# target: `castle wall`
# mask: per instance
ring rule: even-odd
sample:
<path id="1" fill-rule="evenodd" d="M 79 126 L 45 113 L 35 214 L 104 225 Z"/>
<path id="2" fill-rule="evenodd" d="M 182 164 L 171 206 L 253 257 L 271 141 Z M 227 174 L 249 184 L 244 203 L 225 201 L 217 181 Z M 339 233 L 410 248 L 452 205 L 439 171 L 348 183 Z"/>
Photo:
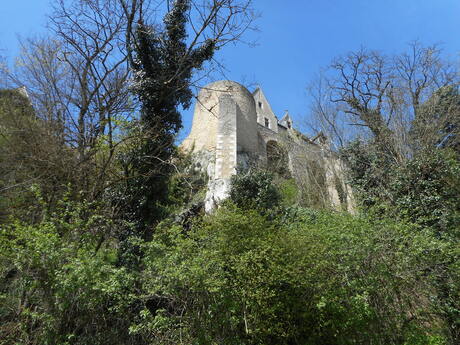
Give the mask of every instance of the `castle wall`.
<path id="1" fill-rule="evenodd" d="M 218 99 L 218 93 L 214 92 L 214 90 L 210 88 L 203 88 L 199 93 L 195 107 L 191 131 L 188 137 L 182 142 L 181 147 L 186 151 L 193 151 L 198 152 L 203 150 L 212 151 L 216 150 L 216 145 L 218 121 L 219 104 Z"/>
<path id="2" fill-rule="evenodd" d="M 237 138 L 238 152 L 242 152 L 251 153 L 257 152 L 258 148 L 257 133 L 257 121 L 255 108 L 255 104 L 252 95 L 249 99 L 250 93 L 248 94 L 240 95 L 244 97 L 236 97 L 236 101 L 237 105 L 236 109 L 237 125 Z"/>
<path id="3" fill-rule="evenodd" d="M 278 132 L 278 121 L 270 105 L 265 96 L 260 88 L 259 88 L 254 92 L 253 97 L 255 101 L 255 107 L 257 115 L 257 123 L 264 127 L 267 127 L 265 123 L 265 119 L 268 119 L 269 124 L 268 125 L 269 129 L 276 133 Z"/>
<path id="4" fill-rule="evenodd" d="M 228 179 L 236 173 L 237 155 L 237 104 L 231 95 L 224 94 L 219 97 L 219 111 L 216 152 L 216 164 L 215 179 L 221 179 L 223 178 Z"/>
<path id="5" fill-rule="evenodd" d="M 199 157 L 209 158 L 209 165 L 201 158 L 200 165 L 208 172 L 209 180 L 205 203 L 205 208 L 208 213 L 229 195 L 231 175 L 236 174 L 238 165 L 248 166 L 254 159 L 267 164 L 267 144 L 273 142 L 287 158 L 288 169 L 301 188 L 305 187 L 310 190 L 314 190 L 324 202 L 338 209 L 348 205 L 352 208 L 352 203 L 344 199 L 344 193 L 351 195 L 349 188 L 344 182 L 343 169 L 340 160 L 323 145 L 312 141 L 291 127 L 290 122 L 288 128 L 281 126 L 260 88 L 252 94 L 243 86 L 232 81 L 219 81 L 206 86 L 198 96 L 191 132 L 181 145 L 182 149 L 200 154 Z M 283 120 L 291 122 L 289 115 L 285 115 Z M 269 119 L 270 126 L 266 127 L 265 118 Z"/>
<path id="6" fill-rule="evenodd" d="M 259 143 L 258 152 L 261 159 L 262 160 L 266 162 L 267 158 L 266 146 L 269 141 L 281 142 L 283 140 L 282 139 L 279 134 L 260 124 L 258 124 L 258 128 L 257 128 L 259 139 Z"/>
<path id="7" fill-rule="evenodd" d="M 230 114 L 227 110 L 221 111 L 220 107 L 225 107 L 229 103 L 219 103 L 220 96 L 227 95 L 232 97 L 236 105 L 236 109 L 232 110 L 231 114 L 236 117 L 236 127 L 238 135 L 237 142 L 238 151 L 253 152 L 258 150 L 257 134 L 257 118 L 254 99 L 251 93 L 243 86 L 235 82 L 227 81 L 218 81 L 205 87 L 200 91 L 195 108 L 191 131 L 189 135 L 180 146 L 186 151 L 216 150 L 219 124 L 219 116 L 222 114 Z"/>

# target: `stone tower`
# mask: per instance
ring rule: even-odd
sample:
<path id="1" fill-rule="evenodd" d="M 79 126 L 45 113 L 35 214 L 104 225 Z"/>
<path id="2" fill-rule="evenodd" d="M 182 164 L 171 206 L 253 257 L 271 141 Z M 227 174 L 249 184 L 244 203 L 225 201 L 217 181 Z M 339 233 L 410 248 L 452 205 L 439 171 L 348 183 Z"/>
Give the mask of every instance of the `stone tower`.
<path id="1" fill-rule="evenodd" d="M 199 94 L 195 109 L 191 131 L 189 135 L 184 141 L 181 146 L 184 150 L 198 152 L 209 161 L 202 164 L 208 164 L 207 172 L 210 178 L 205 206 L 207 211 L 211 209 L 219 202 L 227 197 L 231 176 L 235 174 L 238 163 L 238 155 L 243 153 L 254 154 L 258 152 L 257 123 L 257 117 L 254 99 L 252 95 L 244 86 L 232 81 L 218 81 L 204 87 Z"/>
<path id="2" fill-rule="evenodd" d="M 262 90 L 258 87 L 252 94 L 244 86 L 232 81 L 225 80 L 212 83 L 202 88 L 198 96 L 190 134 L 181 145 L 182 150 L 194 153 L 195 160 L 200 168 L 207 173 L 209 178 L 207 194 L 205 200 L 205 208 L 208 213 L 228 196 L 231 177 L 236 173 L 239 166 L 245 167 L 253 161 L 270 164 L 270 153 L 274 151 L 281 152 L 287 169 L 299 180 L 307 170 L 312 161 L 321 165 L 328 180 L 326 189 L 330 197 L 330 202 L 335 206 L 341 206 L 337 190 L 333 186 L 340 161 L 333 155 L 329 154 L 322 135 L 318 135 L 314 139 L 310 139 L 298 131 L 294 129 L 292 120 L 287 111 L 280 121 L 275 115 Z"/>

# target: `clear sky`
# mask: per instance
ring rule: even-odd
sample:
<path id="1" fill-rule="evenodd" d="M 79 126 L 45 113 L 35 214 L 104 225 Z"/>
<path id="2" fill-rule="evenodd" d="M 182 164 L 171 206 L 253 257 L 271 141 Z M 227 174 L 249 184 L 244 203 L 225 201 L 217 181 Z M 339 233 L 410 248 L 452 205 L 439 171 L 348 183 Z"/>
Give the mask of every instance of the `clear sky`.
<path id="1" fill-rule="evenodd" d="M 296 122 L 301 123 L 308 115 L 308 107 L 305 89 L 307 85 L 323 67 L 327 66 L 334 57 L 358 49 L 362 46 L 388 53 L 399 52 L 404 50 L 408 42 L 417 39 L 425 44 L 441 43 L 447 55 L 460 62 L 460 0 L 254 0 L 254 4 L 262 16 L 258 21 L 259 32 L 250 34 L 246 39 L 258 41 L 257 47 L 241 46 L 230 46 L 219 52 L 229 71 L 225 77 L 239 82 L 260 84 L 277 115 L 281 116 L 287 108 Z M 17 54 L 16 35 L 28 36 L 44 31 L 45 15 L 49 10 L 49 0 L 0 0 L 0 47 L 2 55 L 12 56 Z M 190 129 L 192 111 L 184 113 L 184 134 Z"/>

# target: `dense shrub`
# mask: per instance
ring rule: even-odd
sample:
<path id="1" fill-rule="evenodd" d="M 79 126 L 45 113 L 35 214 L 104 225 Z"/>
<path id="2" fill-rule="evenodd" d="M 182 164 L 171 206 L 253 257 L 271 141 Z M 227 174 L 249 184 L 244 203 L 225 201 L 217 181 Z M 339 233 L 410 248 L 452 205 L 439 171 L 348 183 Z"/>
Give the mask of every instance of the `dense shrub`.
<path id="1" fill-rule="evenodd" d="M 157 233 L 148 247 L 145 260 L 144 285 L 149 301 L 141 314 L 145 319 L 131 330 L 137 334 L 155 335 L 155 344 L 401 344 L 442 344 L 443 320 L 436 316 L 432 301 L 437 296 L 431 282 L 439 272 L 437 268 L 450 246 L 426 231 L 415 231 L 412 227 L 389 221 L 372 222 L 366 218 L 296 209 L 292 209 L 278 221 L 269 221 L 257 211 L 243 210 L 230 205 L 219 210 L 216 214 L 195 225 L 191 231 L 184 233 L 180 227 L 166 227 Z"/>
<path id="2" fill-rule="evenodd" d="M 300 196 L 300 192 L 295 179 L 291 178 L 289 179 L 280 179 L 277 181 L 277 185 L 280 194 L 281 204 L 286 207 L 292 206 L 298 203 L 298 200 Z"/>
<path id="3" fill-rule="evenodd" d="M 0 90 L 0 223 L 6 223 L 10 216 L 28 219 L 34 219 L 39 216 L 34 207 L 34 196 L 30 191 L 32 184 L 39 185 L 46 200 L 46 208 L 51 209 L 67 189 L 67 184 L 80 187 L 81 177 L 75 164 L 75 153 L 61 143 L 53 132 L 53 126 L 45 121 L 37 117 L 28 98 L 20 90 Z"/>
<path id="4" fill-rule="evenodd" d="M 397 163 L 387 159 L 372 145 L 366 145 L 358 141 L 349 145 L 342 153 L 349 166 L 348 176 L 358 201 L 365 210 L 371 209 L 375 216 L 379 213 L 388 216 L 399 218 L 422 226 L 431 228 L 444 235 L 459 238 L 458 229 L 460 224 L 460 163 L 454 153 L 447 149 L 434 149 L 418 152 L 404 163 Z"/>
<path id="5" fill-rule="evenodd" d="M 390 194 L 395 215 L 425 227 L 430 227 L 442 235 L 460 238 L 459 230 L 460 226 L 460 163 L 456 158 L 453 152 L 446 150 L 432 150 L 418 153 L 405 165 L 393 170 L 388 190 Z"/>
<path id="6" fill-rule="evenodd" d="M 390 176 L 392 169 L 396 168 L 388 155 L 384 154 L 374 142 L 367 143 L 357 140 L 341 150 L 341 156 L 347 164 L 348 169 L 347 173 L 349 182 L 353 188 L 354 195 L 358 202 L 365 208 L 378 207 L 389 199 L 388 194 L 388 184 L 390 180 Z"/>
<path id="7" fill-rule="evenodd" d="M 256 208 L 260 210 L 265 210 L 273 208 L 280 205 L 279 204 L 281 197 L 278 190 L 273 183 L 273 176 L 269 171 L 249 169 L 249 171 L 233 176 L 231 182 L 230 199 L 237 205 L 243 208 L 251 209 Z"/>
<path id="8" fill-rule="evenodd" d="M 460 163 L 454 151 L 440 147 L 420 150 L 404 162 L 396 164 L 377 151 L 375 145 L 355 142 L 342 152 L 350 165 L 349 177 L 357 198 L 365 212 L 375 218 L 389 217 L 416 224 L 413 231 L 432 231 L 437 237 L 448 241 L 453 249 L 448 253 L 442 253 L 445 257 L 445 261 L 441 261 L 437 269 L 440 272 L 434 282 L 437 291 L 436 304 L 439 314 L 449 325 L 449 337 L 452 344 L 460 341 L 459 268 L 455 263 L 459 260 L 460 218 Z"/>
<path id="9" fill-rule="evenodd" d="M 115 265 L 116 253 L 112 243 L 113 239 L 110 232 L 114 225 L 109 219 L 100 214 L 96 205 L 61 201 L 58 209 L 54 214 L 46 215 L 38 224 L 30 225 L 17 221 L 13 221 L 0 229 L 0 344 L 132 344 L 137 340 L 128 333 L 128 328 L 134 317 L 133 311 L 135 280 L 135 275 Z"/>

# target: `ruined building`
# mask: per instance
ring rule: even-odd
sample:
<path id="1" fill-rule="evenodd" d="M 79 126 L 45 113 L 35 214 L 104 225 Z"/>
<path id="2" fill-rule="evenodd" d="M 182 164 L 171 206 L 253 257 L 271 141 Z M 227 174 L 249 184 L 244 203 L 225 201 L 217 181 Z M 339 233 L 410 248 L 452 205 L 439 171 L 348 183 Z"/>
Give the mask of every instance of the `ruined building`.
<path id="1" fill-rule="evenodd" d="M 245 169 L 253 164 L 262 165 L 287 173 L 295 179 L 299 187 L 305 186 L 319 194 L 335 208 L 350 209 L 349 189 L 344 182 L 341 163 L 337 156 L 329 150 L 327 139 L 322 134 L 310 139 L 295 129 L 291 118 L 287 112 L 280 120 L 275 115 L 261 89 L 258 88 L 252 93 L 243 86 L 233 81 L 218 81 L 204 87 L 199 94 L 195 108 L 191 132 L 181 145 L 181 149 L 193 153 L 195 163 L 197 168 L 207 173 L 209 179 L 205 205 L 207 211 L 212 210 L 217 204 L 228 196 L 231 177 L 240 169 Z"/>

